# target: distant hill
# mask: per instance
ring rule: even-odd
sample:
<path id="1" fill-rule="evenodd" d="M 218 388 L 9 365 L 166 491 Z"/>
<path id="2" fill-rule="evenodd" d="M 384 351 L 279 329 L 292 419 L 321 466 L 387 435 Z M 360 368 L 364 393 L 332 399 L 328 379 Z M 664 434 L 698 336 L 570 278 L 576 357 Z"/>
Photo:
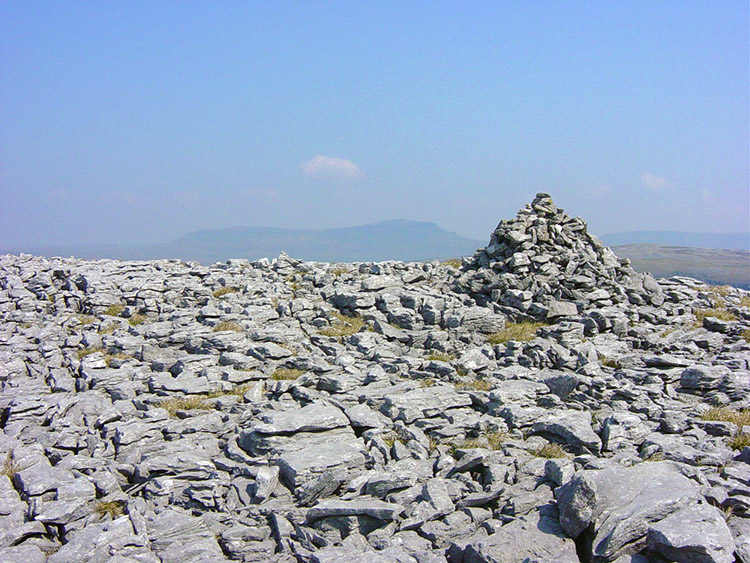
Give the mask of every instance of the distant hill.
<path id="1" fill-rule="evenodd" d="M 436 259 L 472 255 L 476 249 L 485 245 L 483 241 L 469 239 L 444 230 L 434 223 L 404 220 L 390 220 L 362 226 L 330 229 L 290 229 L 255 227 L 241 227 L 203 230 L 192 232 L 166 243 L 134 245 L 86 245 L 7 249 L 2 251 L 16 253 L 20 251 L 47 256 L 74 256 L 86 259 L 108 258 L 130 260 L 173 258 L 210 264 L 233 258 L 246 258 L 252 260 L 264 257 L 276 257 L 283 251 L 293 257 L 307 260 L 333 262 L 377 261 L 396 260 L 406 261 Z"/>
<path id="2" fill-rule="evenodd" d="M 678 275 L 696 278 L 713 285 L 730 285 L 750 290 L 750 252 L 743 250 L 729 250 L 648 244 L 632 244 L 611 247 L 618 256 L 629 258 L 634 269 L 641 272 L 649 272 L 656 277 L 669 277 Z"/>
<path id="3" fill-rule="evenodd" d="M 614 246 L 644 244 L 650 244 L 668 246 L 744 250 L 750 250 L 750 232 L 730 233 L 701 233 L 670 231 L 633 231 L 608 234 L 599 237 L 607 246 Z"/>

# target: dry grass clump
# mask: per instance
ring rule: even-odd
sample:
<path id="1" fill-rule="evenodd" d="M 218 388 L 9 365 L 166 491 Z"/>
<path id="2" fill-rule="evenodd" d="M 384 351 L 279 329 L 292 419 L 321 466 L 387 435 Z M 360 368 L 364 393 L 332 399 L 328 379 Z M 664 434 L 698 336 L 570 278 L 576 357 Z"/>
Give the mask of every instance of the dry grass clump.
<path id="1" fill-rule="evenodd" d="M 732 288 L 728 286 L 718 286 L 710 288 L 709 298 L 712 304 L 712 308 L 698 308 L 693 311 L 696 319 L 693 325 L 696 328 L 701 327 L 705 318 L 714 317 L 726 321 L 734 321 L 738 320 L 735 314 L 728 310 L 726 304 L 726 298 L 729 294 Z"/>
<path id="2" fill-rule="evenodd" d="M 221 287 L 213 292 L 213 296 L 217 298 L 221 297 L 228 294 L 237 293 L 240 289 L 236 287 Z"/>
<path id="3" fill-rule="evenodd" d="M 739 300 L 739 306 L 742 307 L 750 307 L 750 295 L 743 295 Z"/>
<path id="4" fill-rule="evenodd" d="M 485 434 L 485 438 L 486 438 L 491 448 L 497 450 L 508 439 L 509 435 L 507 432 L 499 431 L 491 432 Z"/>
<path id="5" fill-rule="evenodd" d="M 750 408 L 736 410 L 724 407 L 713 408 L 705 413 L 701 416 L 701 420 L 730 422 L 738 426 L 739 430 L 728 442 L 729 447 L 735 450 L 740 450 L 746 447 L 750 446 L 750 433 L 744 430 L 744 426 L 750 426 Z"/>
<path id="6" fill-rule="evenodd" d="M 303 370 L 292 368 L 277 368 L 274 372 L 271 377 L 272 380 L 280 381 L 287 380 L 295 380 L 301 376 L 304 372 Z"/>
<path id="7" fill-rule="evenodd" d="M 655 462 L 664 461 L 665 459 L 664 453 L 661 451 L 656 451 L 642 461 L 647 462 Z"/>
<path id="8" fill-rule="evenodd" d="M 226 391 L 214 391 L 209 393 L 204 397 L 211 398 L 217 398 L 229 396 L 233 395 L 242 398 L 246 392 L 252 388 L 252 384 L 242 384 L 230 390 Z"/>
<path id="9" fill-rule="evenodd" d="M 423 388 L 428 388 L 434 386 L 435 382 L 435 379 L 431 378 L 425 378 L 420 381 L 420 387 Z"/>
<path id="10" fill-rule="evenodd" d="M 533 456 L 549 459 L 556 458 L 562 458 L 567 457 L 567 453 L 561 445 L 557 443 L 548 443 L 543 446 L 541 446 L 530 451 Z"/>
<path id="11" fill-rule="evenodd" d="M 21 466 L 14 456 L 13 450 L 9 450 L 6 456 L 5 460 L 3 464 L 0 468 L 0 475 L 4 475 L 12 480 L 17 473 L 22 470 Z"/>
<path id="12" fill-rule="evenodd" d="M 347 269 L 343 267 L 338 267 L 334 268 L 330 271 L 333 275 L 337 277 L 341 277 L 344 274 L 348 273 Z"/>
<path id="13" fill-rule="evenodd" d="M 96 318 L 90 315 L 78 315 L 77 317 L 79 321 L 82 325 L 86 325 L 94 323 L 96 320 Z"/>
<path id="14" fill-rule="evenodd" d="M 605 367 L 608 367 L 616 369 L 620 367 L 618 363 L 615 359 L 600 355 L 599 357 L 601 365 Z"/>
<path id="15" fill-rule="evenodd" d="M 97 347 L 91 347 L 87 348 L 84 348 L 77 351 L 77 356 L 79 360 L 80 360 L 89 355 L 102 351 L 102 349 Z"/>
<path id="16" fill-rule="evenodd" d="M 464 448 L 485 448 L 489 446 L 490 449 L 496 450 L 500 449 L 502 445 L 508 438 L 509 434 L 505 432 L 497 431 L 482 434 L 478 437 L 464 441 L 461 447 Z"/>
<path id="17" fill-rule="evenodd" d="M 213 328 L 213 332 L 227 332 L 225 331 L 242 332 L 243 328 L 239 323 L 230 321 L 224 321 L 219 323 Z"/>
<path id="18" fill-rule="evenodd" d="M 720 407 L 716 408 L 712 408 L 701 416 L 701 419 L 707 421 L 717 421 L 730 422 L 735 424 L 741 428 L 746 425 L 750 426 L 750 409 L 736 410 L 724 407 Z"/>
<path id="19" fill-rule="evenodd" d="M 141 324 L 147 320 L 147 317 L 144 315 L 136 313 L 137 314 L 133 314 L 128 320 L 128 323 L 132 326 L 136 326 Z"/>
<path id="20" fill-rule="evenodd" d="M 746 342 L 750 343 L 750 329 L 742 331 L 741 336 Z"/>
<path id="21" fill-rule="evenodd" d="M 426 357 L 426 360 L 435 361 L 439 361 L 448 363 L 454 360 L 456 358 L 452 355 L 447 353 L 433 352 Z"/>
<path id="22" fill-rule="evenodd" d="M 492 334 L 487 338 L 492 345 L 505 343 L 509 341 L 528 341 L 534 339 L 538 330 L 545 323 L 537 322 L 522 321 L 517 323 L 511 322 L 506 323 L 505 328 L 499 332 Z"/>
<path id="23" fill-rule="evenodd" d="M 710 317 L 714 317 L 726 321 L 736 321 L 737 317 L 733 313 L 722 307 L 714 307 L 716 308 L 704 309 L 697 309 L 693 312 L 696 318 L 695 325 L 702 326 L 703 319 Z"/>
<path id="24" fill-rule="evenodd" d="M 457 258 L 451 258 L 441 262 L 441 266 L 442 265 L 454 268 L 459 269 L 462 267 L 462 260 L 461 260 Z"/>
<path id="25" fill-rule="evenodd" d="M 105 354 L 105 361 L 107 366 L 109 367 L 113 360 L 125 360 L 132 359 L 134 356 L 127 354 L 123 353 L 119 353 L 111 354 Z"/>
<path id="26" fill-rule="evenodd" d="M 173 417 L 176 416 L 177 411 L 184 410 L 211 410 L 211 406 L 204 401 L 205 396 L 192 396 L 188 397 L 175 397 L 158 402 L 158 407 L 163 408 Z"/>
<path id="27" fill-rule="evenodd" d="M 750 433 L 746 432 L 739 432 L 728 441 L 728 446 L 734 450 L 741 450 L 746 447 L 750 447 Z"/>
<path id="28" fill-rule="evenodd" d="M 125 305 L 121 304 L 117 304 L 109 306 L 105 309 L 104 314 L 110 316 L 118 316 L 125 310 Z"/>
<path id="29" fill-rule="evenodd" d="M 325 336 L 338 337 L 348 336 L 356 333 L 360 331 L 364 325 L 364 320 L 359 316 L 347 316 L 335 311 L 332 315 L 335 319 L 331 327 L 320 330 L 319 333 Z"/>
<path id="30" fill-rule="evenodd" d="M 101 517 L 109 516 L 112 520 L 120 516 L 124 513 L 124 502 L 119 500 L 115 500 L 113 501 L 99 501 L 94 508 L 94 512 Z"/>
<path id="31" fill-rule="evenodd" d="M 480 391 L 490 391 L 492 388 L 492 383 L 488 380 L 481 378 L 475 378 L 469 380 L 463 381 L 457 384 L 457 387 L 460 389 Z"/>

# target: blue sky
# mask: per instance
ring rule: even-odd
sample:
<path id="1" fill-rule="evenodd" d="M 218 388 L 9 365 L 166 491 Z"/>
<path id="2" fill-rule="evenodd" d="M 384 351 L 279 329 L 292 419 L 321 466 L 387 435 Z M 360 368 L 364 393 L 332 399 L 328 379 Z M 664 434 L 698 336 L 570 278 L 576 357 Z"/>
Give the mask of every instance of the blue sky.
<path id="1" fill-rule="evenodd" d="M 397 218 L 431 221 L 467 237 L 486 239 L 499 220 L 511 217 L 539 191 L 547 191 L 569 213 L 584 217 L 595 234 L 629 230 L 750 231 L 748 2 L 744 1 L 500 2 L 44 2 L 0 2 L 0 245 L 165 241 L 195 229 L 224 226 L 337 227 Z"/>

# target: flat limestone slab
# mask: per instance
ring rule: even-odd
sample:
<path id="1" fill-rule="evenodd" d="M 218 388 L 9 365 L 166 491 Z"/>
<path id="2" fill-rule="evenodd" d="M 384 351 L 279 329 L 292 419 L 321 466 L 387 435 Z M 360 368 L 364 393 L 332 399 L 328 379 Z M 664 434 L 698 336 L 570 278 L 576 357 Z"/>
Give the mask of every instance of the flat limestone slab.
<path id="1" fill-rule="evenodd" d="M 282 479 L 291 487 L 295 489 L 327 470 L 339 470 L 346 472 L 355 469 L 364 470 L 365 462 L 365 446 L 359 439 L 350 441 L 338 441 L 312 445 L 301 449 L 283 453 L 277 461 L 281 474 Z"/>
<path id="2" fill-rule="evenodd" d="M 356 498 L 358 499 L 346 500 L 332 499 L 319 502 L 316 506 L 308 510 L 307 517 L 307 521 L 310 522 L 328 517 L 339 516 L 357 516 L 361 515 L 368 516 L 382 520 L 392 520 L 404 511 L 402 506 L 371 498 Z"/>

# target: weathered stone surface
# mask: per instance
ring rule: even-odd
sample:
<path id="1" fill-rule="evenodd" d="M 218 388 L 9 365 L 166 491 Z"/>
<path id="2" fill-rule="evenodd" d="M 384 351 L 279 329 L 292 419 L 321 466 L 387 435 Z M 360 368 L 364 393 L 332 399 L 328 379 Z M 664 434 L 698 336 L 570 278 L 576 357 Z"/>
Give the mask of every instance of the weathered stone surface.
<path id="1" fill-rule="evenodd" d="M 670 462 L 640 463 L 630 468 L 616 466 L 603 470 L 588 470 L 577 473 L 568 483 L 555 492 L 560 509 L 560 522 L 567 535 L 576 539 L 589 525 L 593 526 L 592 552 L 594 561 L 600 562 L 611 561 L 622 555 L 639 551 L 635 547 L 640 546 L 645 547 L 646 537 L 652 524 L 663 519 L 673 512 L 698 501 L 700 497 L 699 486 L 686 477 Z"/>
<path id="2" fill-rule="evenodd" d="M 297 488 L 311 479 L 316 475 L 328 470 L 338 470 L 344 474 L 355 469 L 363 469 L 365 464 L 364 445 L 358 441 L 350 442 L 333 442 L 307 447 L 282 454 L 278 461 L 281 473 L 281 477 L 291 488 Z"/>
<path id="3" fill-rule="evenodd" d="M 463 550 L 463 563 L 514 563 L 518 561 L 554 561 L 562 563 L 579 563 L 574 542 L 565 536 L 554 514 L 546 507 L 506 524 L 494 533 L 484 538 L 470 541 Z"/>
<path id="4" fill-rule="evenodd" d="M 392 520 L 398 516 L 403 510 L 401 506 L 376 499 L 359 498 L 347 501 L 334 499 L 322 501 L 307 511 L 306 519 L 310 522 L 324 518 L 335 516 L 350 516 L 363 515 L 382 520 Z"/>
<path id="5" fill-rule="evenodd" d="M 648 533 L 648 545 L 650 550 L 678 563 L 730 563 L 734 561 L 735 544 L 723 515 L 716 507 L 703 503 L 696 503 L 669 514 L 667 517 L 651 526 Z"/>
<path id="6" fill-rule="evenodd" d="M 593 453 L 598 453 L 601 448 L 601 440 L 593 431 L 591 427 L 591 416 L 589 412 L 571 411 L 564 411 L 559 413 L 549 414 L 534 422 L 531 429 L 536 433 L 549 434 L 560 438 L 577 451 L 586 450 Z"/>
<path id="7" fill-rule="evenodd" d="M 419 389 L 395 395 L 385 395 L 382 409 L 384 413 L 394 420 L 402 420 L 407 423 L 411 423 L 420 418 L 426 418 L 438 416 L 449 408 L 456 408 L 470 406 L 473 402 L 468 395 L 458 392 L 452 387 L 440 385 L 424 389 Z"/>

